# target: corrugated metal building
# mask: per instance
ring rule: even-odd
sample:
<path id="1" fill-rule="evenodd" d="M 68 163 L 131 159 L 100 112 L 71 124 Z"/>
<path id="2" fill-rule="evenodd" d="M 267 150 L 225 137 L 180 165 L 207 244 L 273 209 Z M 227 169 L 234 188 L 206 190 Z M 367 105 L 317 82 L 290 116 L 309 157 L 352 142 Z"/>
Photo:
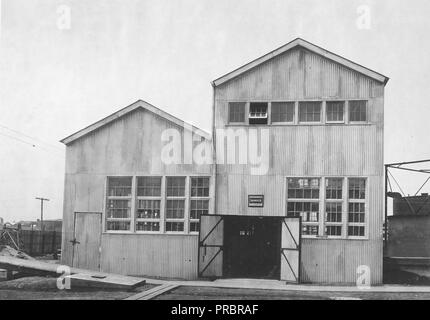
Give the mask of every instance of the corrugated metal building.
<path id="1" fill-rule="evenodd" d="M 388 78 L 303 40 L 297 39 L 214 81 L 213 140 L 204 132 L 142 101 L 137 102 L 63 140 L 67 147 L 63 231 L 63 262 L 78 267 L 132 275 L 193 279 L 200 277 L 243 277 L 280 279 L 293 282 L 355 283 L 363 269 L 372 284 L 382 283 L 383 155 L 384 88 Z M 175 136 L 184 143 L 178 148 L 172 144 Z M 171 155 L 179 151 L 179 159 Z"/>

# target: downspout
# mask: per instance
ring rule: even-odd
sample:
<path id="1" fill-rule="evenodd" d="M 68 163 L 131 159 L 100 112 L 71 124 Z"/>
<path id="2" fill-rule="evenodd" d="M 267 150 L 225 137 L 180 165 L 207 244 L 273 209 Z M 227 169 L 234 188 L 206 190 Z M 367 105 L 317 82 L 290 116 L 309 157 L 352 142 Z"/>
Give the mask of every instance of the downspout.
<path id="1" fill-rule="evenodd" d="M 388 166 L 390 165 L 385 165 L 385 197 L 384 216 L 384 247 L 385 255 L 389 254 L 388 253 L 388 237 L 387 239 L 388 233 L 388 207 L 387 209 L 388 198 L 387 194 L 388 190 Z"/>
<path id="2" fill-rule="evenodd" d="M 213 176 L 214 194 L 213 207 L 214 211 L 213 214 L 217 213 L 216 207 L 217 209 L 217 186 L 216 181 L 217 181 L 216 177 L 217 173 L 216 160 L 216 139 L 215 118 L 215 92 L 216 88 L 214 82 L 211 82 L 211 83 L 213 90 L 212 112 L 212 140 L 213 160 L 212 158 L 213 166 Z"/>

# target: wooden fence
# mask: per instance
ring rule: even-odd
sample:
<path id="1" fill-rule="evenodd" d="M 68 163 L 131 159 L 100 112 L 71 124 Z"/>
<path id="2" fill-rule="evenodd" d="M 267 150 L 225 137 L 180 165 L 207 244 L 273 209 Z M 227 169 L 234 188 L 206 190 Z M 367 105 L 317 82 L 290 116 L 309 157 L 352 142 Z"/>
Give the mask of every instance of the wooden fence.
<path id="1" fill-rule="evenodd" d="M 20 230 L 19 233 L 20 239 L 20 243 L 22 246 L 22 251 L 23 251 L 31 256 L 38 256 L 48 254 L 56 254 L 61 247 L 61 232 L 53 231 L 28 230 L 27 230 Z"/>

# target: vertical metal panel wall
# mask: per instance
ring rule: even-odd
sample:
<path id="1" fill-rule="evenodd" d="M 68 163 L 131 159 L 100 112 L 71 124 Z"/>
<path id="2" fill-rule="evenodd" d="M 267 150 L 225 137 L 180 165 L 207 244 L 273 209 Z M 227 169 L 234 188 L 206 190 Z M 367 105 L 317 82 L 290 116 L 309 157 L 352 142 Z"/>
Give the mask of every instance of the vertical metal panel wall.
<path id="1" fill-rule="evenodd" d="M 161 135 L 164 130 L 176 127 L 182 134 L 184 129 L 146 110 L 139 109 L 79 139 L 66 147 L 66 169 L 64 199 L 62 261 L 66 264 L 72 264 L 72 246 L 70 242 L 73 238 L 73 212 L 104 212 L 106 179 L 107 176 L 180 175 L 212 175 L 213 165 L 179 164 L 166 165 L 161 160 L 161 151 L 164 144 L 161 140 Z M 138 234 L 124 232 L 120 234 L 103 233 L 101 249 L 101 267 L 103 271 L 134 275 L 157 276 L 192 279 L 197 276 L 198 239 L 197 235 Z M 213 179 L 211 179 L 211 189 L 214 190 Z M 212 142 L 206 141 L 210 147 Z"/>
<path id="2" fill-rule="evenodd" d="M 355 283 L 357 276 L 357 266 L 368 265 L 371 269 L 371 279 L 373 284 L 382 283 L 382 230 L 383 208 L 383 103 L 384 85 L 372 79 L 302 48 L 298 47 L 278 56 L 215 88 L 215 105 L 214 109 L 215 129 L 228 128 L 250 130 L 248 126 L 228 126 L 228 101 L 287 101 L 345 99 L 368 99 L 368 113 L 369 123 L 360 125 L 356 124 L 284 125 L 252 126 L 261 130 L 270 130 L 270 166 L 266 175 L 257 176 L 251 174 L 249 165 L 216 165 L 217 183 L 216 214 L 241 214 L 245 215 L 282 216 L 286 215 L 286 177 L 291 176 L 341 177 L 358 176 L 368 177 L 369 199 L 368 217 L 369 221 L 368 240 L 303 239 L 302 254 L 302 273 L 304 282 L 347 283 Z M 265 194 L 265 208 L 247 208 L 247 194 Z"/>

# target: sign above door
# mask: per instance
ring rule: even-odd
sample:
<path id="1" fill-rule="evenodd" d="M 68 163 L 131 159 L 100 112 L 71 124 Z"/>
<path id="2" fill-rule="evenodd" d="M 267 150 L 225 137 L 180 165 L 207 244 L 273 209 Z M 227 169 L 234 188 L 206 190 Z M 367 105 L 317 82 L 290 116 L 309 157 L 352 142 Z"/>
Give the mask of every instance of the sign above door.
<path id="1" fill-rule="evenodd" d="M 264 195 L 248 195 L 248 207 L 264 207 Z"/>

